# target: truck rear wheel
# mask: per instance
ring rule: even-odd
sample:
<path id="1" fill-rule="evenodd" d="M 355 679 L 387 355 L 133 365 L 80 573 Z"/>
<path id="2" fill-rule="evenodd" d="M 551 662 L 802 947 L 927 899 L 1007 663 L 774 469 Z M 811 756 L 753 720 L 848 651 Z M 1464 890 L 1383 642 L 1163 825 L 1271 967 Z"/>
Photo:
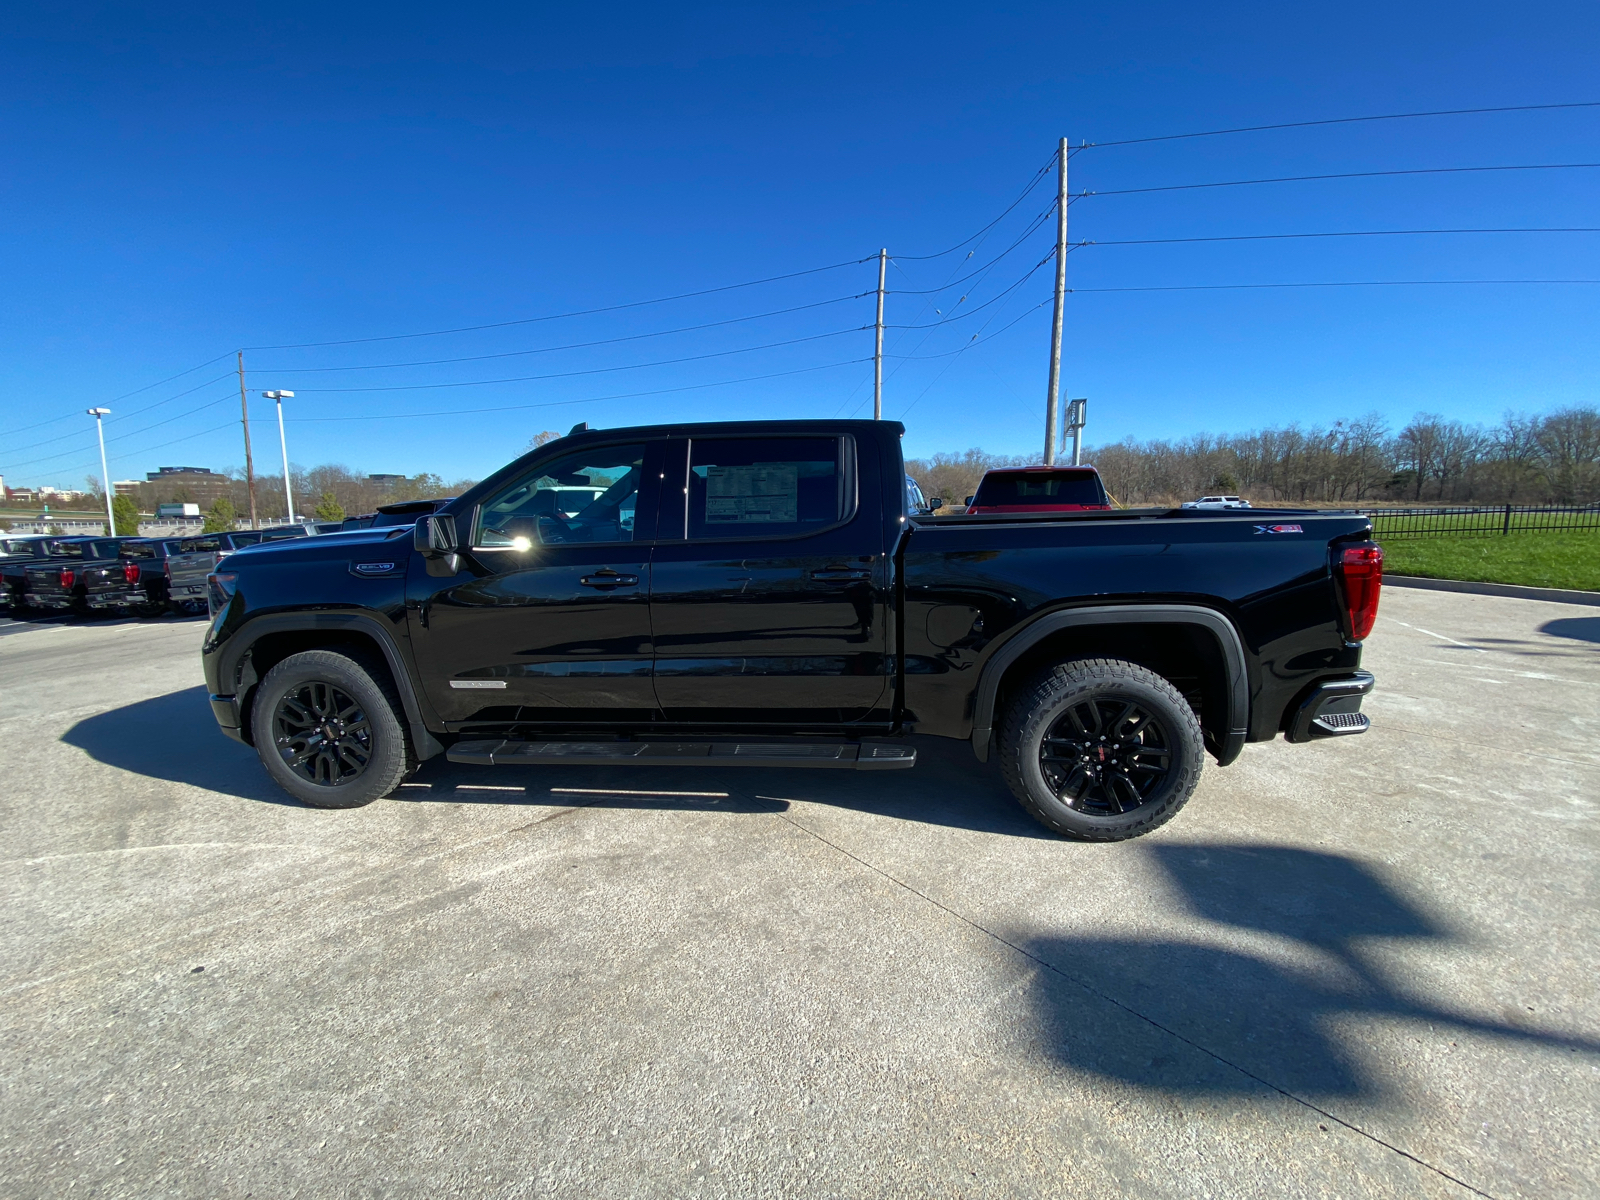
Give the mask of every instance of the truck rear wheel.
<path id="1" fill-rule="evenodd" d="M 1197 785 L 1203 761 L 1203 734 L 1193 710 L 1171 683 L 1145 668 L 1122 660 L 1090 659 L 1062 663 L 1042 674 L 1009 704 L 1000 732 L 1001 765 L 1005 780 L 1024 808 L 1050 829 L 1083 841 L 1118 841 L 1141 835 L 1165 823 L 1183 806 Z"/>
<path id="2" fill-rule="evenodd" d="M 287 657 L 273 667 L 259 686 L 253 702 L 251 722 L 255 746 L 269 774 L 289 793 L 306 804 L 322 808 L 351 808 L 365 805 L 394 791 L 415 766 L 398 696 L 385 668 L 358 653 L 312 649 Z"/>

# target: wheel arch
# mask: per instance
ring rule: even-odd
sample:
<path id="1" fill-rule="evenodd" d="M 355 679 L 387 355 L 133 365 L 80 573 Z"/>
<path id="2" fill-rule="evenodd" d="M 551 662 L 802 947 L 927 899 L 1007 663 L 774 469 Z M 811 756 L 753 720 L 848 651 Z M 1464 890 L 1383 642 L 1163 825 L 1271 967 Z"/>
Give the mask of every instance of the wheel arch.
<path id="1" fill-rule="evenodd" d="M 1244 645 L 1233 623 L 1222 612 L 1200 605 L 1170 604 L 1097 605 L 1057 611 L 1040 616 L 1009 637 L 990 657 L 981 672 L 975 692 L 971 744 L 980 762 L 988 759 L 996 715 L 1007 692 L 1050 663 L 1083 656 L 1128 658 L 1170 679 L 1175 666 L 1194 672 L 1202 702 L 1201 719 L 1209 748 L 1221 766 L 1236 760 L 1245 742 L 1249 726 L 1250 688 Z"/>
<path id="2" fill-rule="evenodd" d="M 444 747 L 427 727 L 425 713 L 404 658 L 392 634 L 374 617 L 358 613 L 273 614 L 253 619 L 231 636 L 220 652 L 219 679 L 233 688 L 242 739 L 251 743 L 251 710 L 258 684 L 272 667 L 291 655 L 308 649 L 348 647 L 367 651 L 384 664 L 401 699 L 416 758 L 420 761 L 442 754 Z"/>

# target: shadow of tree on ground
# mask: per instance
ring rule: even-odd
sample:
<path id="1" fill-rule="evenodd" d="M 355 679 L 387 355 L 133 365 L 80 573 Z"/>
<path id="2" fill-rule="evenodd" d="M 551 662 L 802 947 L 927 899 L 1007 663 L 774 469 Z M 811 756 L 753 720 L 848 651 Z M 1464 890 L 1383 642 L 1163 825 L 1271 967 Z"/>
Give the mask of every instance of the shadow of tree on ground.
<path id="1" fill-rule="evenodd" d="M 1258 1093 L 1263 1082 L 1302 1097 L 1372 1097 L 1388 1091 L 1382 1078 L 1336 1032 L 1347 1017 L 1413 1019 L 1548 1046 L 1600 1053 L 1595 1042 L 1450 1012 L 1393 984 L 1363 953 L 1362 942 L 1374 939 L 1448 939 L 1453 935 L 1405 901 L 1357 859 L 1315 851 L 1255 845 L 1157 843 L 1144 848 L 1192 914 L 1208 922 L 1291 940 L 1294 952 L 1278 959 L 1194 941 L 1053 937 L 1034 939 L 1026 950 L 1048 966 L 1035 976 L 1033 995 L 1042 1036 L 1051 1054 L 1066 1065 L 1145 1087 L 1180 1093 Z M 1121 1011 L 1108 1013 L 1086 993 L 1110 1000 Z"/>

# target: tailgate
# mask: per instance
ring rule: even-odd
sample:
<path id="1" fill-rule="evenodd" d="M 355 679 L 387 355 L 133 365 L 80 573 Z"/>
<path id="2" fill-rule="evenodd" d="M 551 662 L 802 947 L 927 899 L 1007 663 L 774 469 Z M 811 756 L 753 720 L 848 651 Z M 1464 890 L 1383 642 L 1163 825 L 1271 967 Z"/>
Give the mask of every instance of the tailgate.
<path id="1" fill-rule="evenodd" d="M 217 556 L 209 551 L 171 556 L 166 562 L 171 591 L 175 595 L 204 596 L 207 577 L 214 569 Z"/>
<path id="2" fill-rule="evenodd" d="M 80 575 L 74 568 L 55 565 L 45 566 L 30 567 L 26 569 L 26 590 L 29 594 L 40 595 L 66 595 L 69 589 L 62 585 L 61 574 L 63 569 L 74 570 L 74 584 Z"/>

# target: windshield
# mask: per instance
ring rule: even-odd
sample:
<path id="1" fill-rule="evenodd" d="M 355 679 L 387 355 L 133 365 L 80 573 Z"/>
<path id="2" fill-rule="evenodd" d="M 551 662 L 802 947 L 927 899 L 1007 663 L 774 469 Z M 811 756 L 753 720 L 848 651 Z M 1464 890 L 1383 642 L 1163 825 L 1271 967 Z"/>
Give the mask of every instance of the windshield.
<path id="1" fill-rule="evenodd" d="M 991 473 L 985 476 L 973 501 L 973 507 L 1038 506 L 1076 506 L 1091 507 L 1106 506 L 1108 502 L 1097 473 L 1093 470 L 1069 469 L 1068 470 Z"/>

